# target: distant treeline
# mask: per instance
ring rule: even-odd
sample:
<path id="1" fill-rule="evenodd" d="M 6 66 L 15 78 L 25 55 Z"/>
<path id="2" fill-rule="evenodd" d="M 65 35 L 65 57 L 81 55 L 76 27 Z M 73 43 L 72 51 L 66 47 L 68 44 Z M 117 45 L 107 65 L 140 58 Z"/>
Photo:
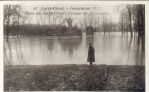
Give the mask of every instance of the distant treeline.
<path id="1" fill-rule="evenodd" d="M 72 27 L 70 28 L 64 25 L 44 25 L 32 24 L 28 24 L 24 25 L 26 24 L 17 26 L 10 25 L 9 28 L 9 35 L 15 35 L 13 36 L 18 35 L 81 35 L 81 29 L 75 26 L 76 27 Z M 4 31 L 4 35 L 7 35 L 7 31 L 6 30 L 7 26 L 5 24 Z"/>
<path id="2" fill-rule="evenodd" d="M 20 26 L 15 25 L 14 27 L 14 25 L 10 25 L 9 28 L 9 35 L 13 36 L 20 35 L 43 35 L 48 36 L 59 35 L 57 36 L 66 35 L 81 35 L 83 30 L 84 29 L 79 28 L 78 26 L 68 27 L 65 25 L 46 25 L 30 24 L 24 24 L 22 25 L 18 25 Z M 93 32 L 100 31 L 98 32 L 102 32 L 105 31 L 103 32 L 115 31 L 119 31 L 117 27 L 116 28 L 116 24 L 114 28 L 114 26 L 109 27 L 111 26 L 107 25 L 106 25 L 105 29 L 98 27 L 100 28 L 95 28 L 91 26 L 86 27 L 85 30 L 89 36 L 89 34 L 93 34 Z M 6 37 L 7 33 L 7 27 L 8 26 L 4 25 L 4 34 Z"/>
<path id="3" fill-rule="evenodd" d="M 82 20 L 78 19 L 78 23 L 77 24 L 73 24 L 75 23 L 73 18 L 64 16 L 56 16 L 50 15 L 48 16 L 42 15 L 35 18 L 37 19 L 35 24 L 33 23 L 32 18 L 33 16 L 26 15 L 21 11 L 23 11 L 23 7 L 19 5 L 14 5 L 6 4 L 8 5 L 4 5 L 4 17 L 3 21 L 4 25 L 4 34 L 7 38 L 8 40 L 9 36 L 16 35 L 80 35 L 83 33 L 81 32 L 86 32 L 88 34 L 93 34 L 93 32 L 106 32 L 121 31 L 119 27 L 120 27 L 119 23 L 115 24 L 117 23 L 112 22 L 111 17 L 107 17 L 107 15 L 103 15 L 102 18 L 93 14 L 90 15 L 85 17 L 86 16 L 81 16 L 84 17 Z M 126 29 L 128 27 L 123 27 L 123 29 Z M 110 16 L 109 14 L 108 16 Z M 64 17 L 66 18 L 63 18 Z"/>

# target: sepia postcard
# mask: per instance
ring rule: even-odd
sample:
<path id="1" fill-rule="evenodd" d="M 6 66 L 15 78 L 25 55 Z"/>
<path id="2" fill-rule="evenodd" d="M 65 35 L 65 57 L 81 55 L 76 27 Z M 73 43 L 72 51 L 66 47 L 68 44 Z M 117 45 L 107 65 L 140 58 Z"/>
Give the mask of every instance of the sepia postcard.
<path id="1" fill-rule="evenodd" d="M 147 1 L 66 1 L 59 0 L 61 1 L 0 1 L 0 28 L 1 32 L 0 40 L 2 44 L 0 48 L 1 52 L 1 64 L 1 91 L 10 92 L 50 91 L 88 91 L 111 92 L 148 92 L 147 84 L 148 78 L 148 52 L 148 40 L 149 31 L 148 33 L 149 2 Z"/>

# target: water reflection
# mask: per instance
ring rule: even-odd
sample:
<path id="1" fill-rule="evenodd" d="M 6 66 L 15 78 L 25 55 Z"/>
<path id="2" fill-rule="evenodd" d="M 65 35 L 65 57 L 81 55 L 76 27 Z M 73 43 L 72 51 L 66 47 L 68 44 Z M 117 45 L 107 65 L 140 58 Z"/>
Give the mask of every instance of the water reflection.
<path id="1" fill-rule="evenodd" d="M 70 56 L 73 56 L 75 50 L 76 51 L 77 51 L 81 44 L 81 40 L 79 38 L 77 39 L 78 38 L 72 39 L 66 38 L 68 39 L 59 39 L 60 47 L 61 45 L 62 50 L 68 52 Z"/>
<path id="2" fill-rule="evenodd" d="M 15 37 L 10 38 L 8 42 L 4 39 L 4 60 L 5 64 L 12 64 L 16 65 L 20 64 L 31 65 L 38 65 L 43 64 L 41 65 L 50 64 L 87 64 L 87 56 L 88 44 L 90 43 L 94 44 L 95 52 L 95 64 L 119 65 L 144 65 L 144 52 L 141 51 L 141 45 L 137 43 L 137 37 L 129 38 L 129 33 L 127 37 L 122 37 L 120 32 L 108 33 L 102 33 L 96 32 L 92 35 L 88 35 L 87 37 L 86 33 L 82 33 L 82 38 L 75 36 L 60 37 L 56 36 L 50 37 L 51 36 L 41 37 L 27 37 L 13 38 Z"/>

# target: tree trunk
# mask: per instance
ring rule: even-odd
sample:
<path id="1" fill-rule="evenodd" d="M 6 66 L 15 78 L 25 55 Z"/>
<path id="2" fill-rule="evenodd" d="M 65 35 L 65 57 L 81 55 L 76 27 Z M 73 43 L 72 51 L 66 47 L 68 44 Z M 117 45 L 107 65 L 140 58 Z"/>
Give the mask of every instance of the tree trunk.
<path id="1" fill-rule="evenodd" d="M 131 37 L 133 37 L 133 33 L 132 26 L 132 16 L 130 8 L 130 5 L 127 6 L 129 18 L 129 28 L 131 33 Z"/>

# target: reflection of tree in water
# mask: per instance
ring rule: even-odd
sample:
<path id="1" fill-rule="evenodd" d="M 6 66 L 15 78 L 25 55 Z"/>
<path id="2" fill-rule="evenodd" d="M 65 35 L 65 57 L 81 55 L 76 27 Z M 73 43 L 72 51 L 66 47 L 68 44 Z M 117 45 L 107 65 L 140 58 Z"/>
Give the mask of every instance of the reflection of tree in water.
<path id="1" fill-rule="evenodd" d="M 120 39 L 121 41 L 121 45 L 120 49 L 121 49 L 124 51 L 128 51 L 128 61 L 133 49 L 135 49 L 136 53 L 135 57 L 136 59 L 136 63 L 140 65 L 144 64 L 145 52 L 145 18 L 145 6 L 143 5 L 126 5 L 120 12 L 120 25 L 117 24 L 117 26 L 120 26 L 120 30 L 122 33 L 122 35 Z M 7 41 L 5 41 L 4 46 L 4 60 L 11 64 L 12 63 L 14 58 L 16 58 L 12 56 L 15 56 L 13 51 L 15 51 L 16 56 L 18 60 L 23 60 L 23 55 L 22 50 L 24 42 L 22 40 L 19 36 L 22 32 L 22 37 L 23 35 L 21 27 L 24 23 L 22 20 L 27 21 L 25 17 L 25 20 L 21 13 L 21 7 L 17 5 L 11 6 L 13 5 L 8 5 L 4 6 L 4 7 L 4 30 L 5 28 L 4 34 L 7 38 L 6 37 Z M 99 42 L 103 47 L 103 52 L 106 51 L 110 52 L 111 48 L 112 50 L 111 46 L 117 46 L 115 45 L 111 45 L 115 38 L 111 38 L 111 34 L 110 32 L 112 29 L 112 25 L 110 22 L 107 26 L 106 21 L 107 20 L 108 22 L 108 19 L 104 18 L 103 23 L 98 27 L 102 27 L 103 25 L 103 29 L 101 28 L 103 30 L 104 36 L 100 35 L 102 42 Z M 68 51 L 70 55 L 73 55 L 74 51 L 78 49 L 82 42 L 80 39 L 76 39 L 71 38 L 67 39 L 60 39 L 58 40 L 62 48 L 62 50 L 67 51 Z M 55 41 L 56 40 L 48 40 L 47 47 L 49 51 L 52 52 L 54 48 L 58 48 L 55 46 L 58 46 Z M 40 50 L 41 49 L 43 49 L 43 57 L 45 56 L 45 52 L 48 54 L 46 51 L 45 46 L 42 44 L 46 44 L 47 41 L 43 40 L 41 41 L 39 41 Z M 93 37 L 87 37 L 87 47 L 90 42 L 93 44 L 97 44 L 94 42 L 98 42 L 98 40 L 99 39 L 93 39 Z M 34 42 L 34 40 L 31 40 L 29 44 L 29 45 L 31 52 L 34 52 L 34 46 L 37 45 L 39 45 Z M 90 34 L 95 31 L 97 31 L 98 30 L 94 30 L 96 26 L 95 25 L 94 27 L 92 23 L 91 26 L 86 29 L 91 31 Z M 16 35 L 17 37 L 15 40 L 9 39 L 10 34 L 11 35 Z M 91 19 L 91 23 L 96 22 L 92 17 Z M 71 21 L 69 18 L 70 23 L 67 24 L 71 27 L 72 25 Z M 88 26 L 85 22 L 84 25 Z M 14 12 L 11 14 L 12 11 L 16 11 Z M 103 31 L 100 30 L 98 31 L 101 31 L 100 33 Z M 44 24 L 46 23 L 42 23 L 40 24 Z M 102 16 L 105 17 L 107 16 Z M 50 21 L 49 24 L 50 26 Z M 11 29 L 12 27 L 12 31 Z M 107 33 L 108 31 L 108 35 Z"/>
<path id="2" fill-rule="evenodd" d="M 47 40 L 47 45 L 48 49 L 52 54 L 52 52 L 54 48 L 54 40 L 49 40 L 51 39 Z"/>
<path id="3" fill-rule="evenodd" d="M 75 39 L 70 38 L 72 39 L 60 39 L 58 40 L 61 46 L 62 50 L 67 51 L 68 51 L 70 56 L 72 56 L 74 52 L 75 51 L 80 47 L 81 43 L 81 39 L 73 38 Z"/>
<path id="4" fill-rule="evenodd" d="M 135 45 L 137 45 L 135 49 L 137 49 L 136 52 L 136 56 L 135 58 L 141 57 L 138 59 L 137 59 L 136 63 L 139 63 L 136 65 L 144 65 L 145 51 L 145 5 L 126 5 L 126 6 L 121 13 L 120 19 L 121 29 L 122 35 L 121 39 L 125 38 L 127 42 L 125 43 L 130 45 L 128 45 L 128 47 L 129 52 L 128 53 L 128 60 L 131 52 L 132 44 Z M 137 42 L 139 44 L 134 44 Z M 127 34 L 131 33 L 130 34 L 130 35 Z M 130 38 L 130 42 L 129 40 Z"/>
<path id="5" fill-rule="evenodd" d="M 128 55 L 127 61 L 128 63 L 129 59 L 131 51 L 132 39 L 132 38 L 131 36 L 129 43 L 128 50 Z"/>
<path id="6" fill-rule="evenodd" d="M 4 41 L 4 60 L 7 60 L 3 62 L 6 64 L 13 64 L 13 60 L 12 53 L 11 45 L 9 41 L 9 39 L 6 40 L 8 41 Z"/>
<path id="7" fill-rule="evenodd" d="M 94 43 L 94 38 L 92 37 L 87 37 L 86 41 L 87 39 L 87 45 L 86 43 L 87 47 L 89 47 L 89 43 L 95 44 Z"/>
<path id="8" fill-rule="evenodd" d="M 17 37 L 16 46 L 16 50 L 18 47 L 18 50 L 16 51 L 18 59 L 19 57 L 22 62 L 20 63 L 24 64 L 25 62 L 23 56 L 22 47 L 22 43 L 20 42 L 22 42 L 20 37 Z"/>
<path id="9" fill-rule="evenodd" d="M 124 51 L 128 51 L 127 62 L 132 62 L 128 60 L 132 60 L 130 58 L 132 54 L 130 53 L 135 53 L 134 58 L 136 61 L 136 65 L 144 65 L 145 52 L 143 51 L 142 46 L 144 46 L 140 43 L 136 43 L 138 42 L 137 36 L 138 37 L 136 33 L 134 36 L 135 37 L 130 37 L 130 35 L 129 34 L 125 34 L 128 35 L 121 38 L 121 49 Z"/>
<path id="10" fill-rule="evenodd" d="M 16 57 L 19 61 L 20 64 L 24 64 L 25 62 L 23 56 L 22 47 L 21 38 L 17 37 L 17 38 L 10 39 L 6 39 L 8 40 L 4 42 L 4 59 L 5 59 L 4 63 L 9 65 L 10 64 L 15 64 L 13 63 L 14 59 L 14 56 L 16 56 Z M 12 41 L 14 43 L 12 46 Z"/>
<path id="11" fill-rule="evenodd" d="M 111 42 L 114 42 L 114 37 L 113 39 L 112 34 L 106 33 L 104 33 L 104 35 L 102 35 L 103 42 L 102 40 L 103 44 L 102 42 L 103 46 L 103 51 L 105 52 L 111 50 L 112 47 Z"/>
<path id="12" fill-rule="evenodd" d="M 9 61 L 6 63 L 10 64 L 13 64 L 14 53 L 16 53 L 17 58 L 23 62 L 19 62 L 21 63 L 25 63 L 23 61 L 23 55 L 21 47 L 21 40 L 19 36 L 20 34 L 20 26 L 21 22 L 23 25 L 24 21 L 24 18 L 21 13 L 21 6 L 19 5 L 12 5 L 6 4 L 8 5 L 4 5 L 4 17 L 3 21 L 4 29 L 5 30 L 7 31 L 4 31 L 4 35 L 6 36 L 6 40 L 8 40 L 4 42 L 4 51 L 5 55 L 4 53 L 5 56 L 3 57 L 7 59 L 4 59 Z M 11 35 L 14 35 L 18 38 L 14 39 L 9 39 L 10 34 Z M 12 46 L 13 41 L 15 44 L 15 46 Z M 8 58 L 9 56 L 10 57 L 9 59 L 11 60 L 8 60 Z M 20 21 L 21 20 L 23 21 Z M 7 52 L 9 53 L 6 53 Z"/>

